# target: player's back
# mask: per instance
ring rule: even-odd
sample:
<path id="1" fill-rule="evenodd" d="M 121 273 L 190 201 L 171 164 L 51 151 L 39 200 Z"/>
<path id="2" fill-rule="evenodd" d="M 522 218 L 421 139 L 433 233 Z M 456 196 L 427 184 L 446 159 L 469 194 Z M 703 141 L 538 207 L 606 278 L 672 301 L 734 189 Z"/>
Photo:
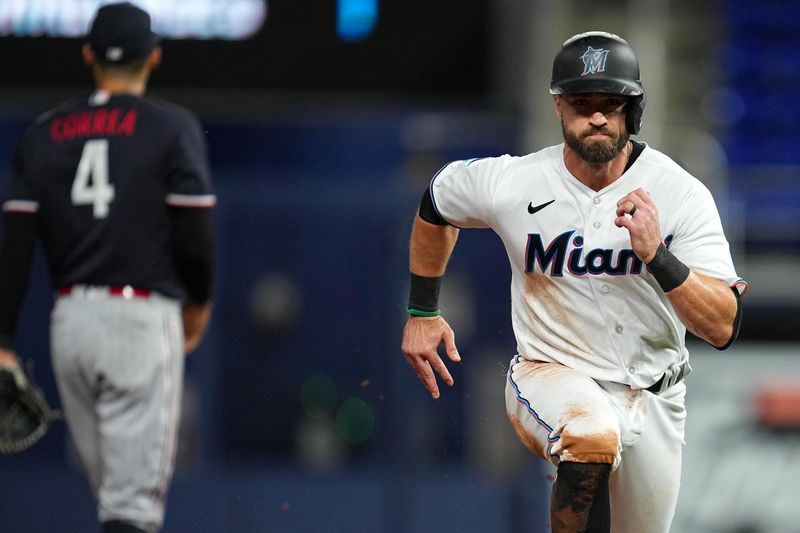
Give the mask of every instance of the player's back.
<path id="1" fill-rule="evenodd" d="M 130 94 L 111 95 L 97 91 L 89 96 L 72 100 L 41 116 L 26 132 L 15 154 L 15 180 L 24 191 L 11 191 L 19 200 L 29 196 L 37 208 L 38 226 L 54 284 L 59 287 L 77 284 L 106 285 L 131 285 L 177 297 L 183 296 L 177 280 L 171 254 L 168 198 L 184 190 L 188 194 L 197 193 L 191 182 L 208 182 L 205 146 L 197 120 L 189 112 L 170 104 Z"/>

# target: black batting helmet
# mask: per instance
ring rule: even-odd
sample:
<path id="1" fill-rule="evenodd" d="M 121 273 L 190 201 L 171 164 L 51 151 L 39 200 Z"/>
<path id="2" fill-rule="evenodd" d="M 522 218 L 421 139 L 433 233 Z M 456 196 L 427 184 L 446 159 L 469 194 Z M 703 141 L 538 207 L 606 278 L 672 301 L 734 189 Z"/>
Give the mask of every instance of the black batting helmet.
<path id="1" fill-rule="evenodd" d="M 639 62 L 631 46 L 619 36 L 607 32 L 593 31 L 576 35 L 565 41 L 554 59 L 550 89 L 550 94 L 565 94 L 595 92 L 618 94 L 630 97 L 626 115 L 626 125 L 630 134 L 637 134 L 641 127 L 642 115 L 646 102 L 646 98 L 640 79 Z"/>

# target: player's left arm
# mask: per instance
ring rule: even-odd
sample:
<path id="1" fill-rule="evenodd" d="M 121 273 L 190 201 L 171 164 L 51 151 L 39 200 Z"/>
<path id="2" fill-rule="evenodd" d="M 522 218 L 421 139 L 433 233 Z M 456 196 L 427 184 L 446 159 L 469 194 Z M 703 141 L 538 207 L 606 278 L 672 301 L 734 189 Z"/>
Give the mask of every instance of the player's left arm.
<path id="1" fill-rule="evenodd" d="M 214 237 L 211 218 L 211 210 L 206 208 L 174 207 L 170 210 L 173 233 L 173 254 L 176 270 L 187 292 L 187 300 L 183 306 L 183 313 L 185 353 L 189 354 L 197 348 L 205 334 L 211 318 L 214 272 Z"/>
<path id="2" fill-rule="evenodd" d="M 670 291 L 666 295 L 680 319 L 690 332 L 718 348 L 727 347 L 735 338 L 737 332 L 739 319 L 739 303 L 735 292 L 725 282 L 690 270 L 687 278 L 682 284 Z"/>
<path id="3" fill-rule="evenodd" d="M 182 314 L 184 330 L 184 350 L 187 355 L 195 350 L 202 341 L 210 322 L 213 304 L 213 288 L 215 273 L 214 251 L 215 241 L 212 220 L 212 209 L 216 202 L 216 197 L 213 192 L 211 174 L 204 135 L 200 124 L 193 115 L 186 114 L 176 136 L 167 181 L 168 193 L 166 201 L 170 209 L 174 265 L 187 293 L 187 299 L 183 304 Z"/>
<path id="4" fill-rule="evenodd" d="M 678 316 L 690 332 L 718 348 L 727 347 L 735 337 L 740 319 L 738 295 L 723 281 L 691 270 L 667 249 L 661 236 L 657 208 L 649 194 L 641 188 L 631 192 L 617 202 L 615 225 L 628 229 L 634 253 L 647 265 L 662 288 Z"/>

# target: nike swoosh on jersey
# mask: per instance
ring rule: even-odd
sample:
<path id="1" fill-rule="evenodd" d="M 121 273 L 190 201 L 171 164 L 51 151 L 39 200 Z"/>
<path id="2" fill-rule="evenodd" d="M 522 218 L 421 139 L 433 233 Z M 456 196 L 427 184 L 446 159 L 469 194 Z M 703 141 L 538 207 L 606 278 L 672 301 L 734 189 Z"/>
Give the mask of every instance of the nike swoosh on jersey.
<path id="1" fill-rule="evenodd" d="M 533 214 L 553 203 L 556 200 L 551 200 L 549 201 L 534 207 L 531 202 L 529 204 L 527 209 L 529 214 Z"/>

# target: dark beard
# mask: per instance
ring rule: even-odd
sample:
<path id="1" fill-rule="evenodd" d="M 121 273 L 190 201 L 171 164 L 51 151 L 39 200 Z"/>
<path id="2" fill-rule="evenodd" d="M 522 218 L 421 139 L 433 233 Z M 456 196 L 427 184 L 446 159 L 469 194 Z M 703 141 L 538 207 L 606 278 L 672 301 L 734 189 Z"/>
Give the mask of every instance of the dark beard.
<path id="1" fill-rule="evenodd" d="M 565 142 L 572 150 L 576 152 L 581 159 L 591 164 L 604 164 L 614 159 L 626 145 L 629 139 L 629 134 L 626 132 L 617 137 L 611 136 L 610 139 L 612 141 L 610 145 L 604 142 L 597 142 L 585 143 L 575 135 L 568 132 L 562 120 L 562 130 Z"/>

